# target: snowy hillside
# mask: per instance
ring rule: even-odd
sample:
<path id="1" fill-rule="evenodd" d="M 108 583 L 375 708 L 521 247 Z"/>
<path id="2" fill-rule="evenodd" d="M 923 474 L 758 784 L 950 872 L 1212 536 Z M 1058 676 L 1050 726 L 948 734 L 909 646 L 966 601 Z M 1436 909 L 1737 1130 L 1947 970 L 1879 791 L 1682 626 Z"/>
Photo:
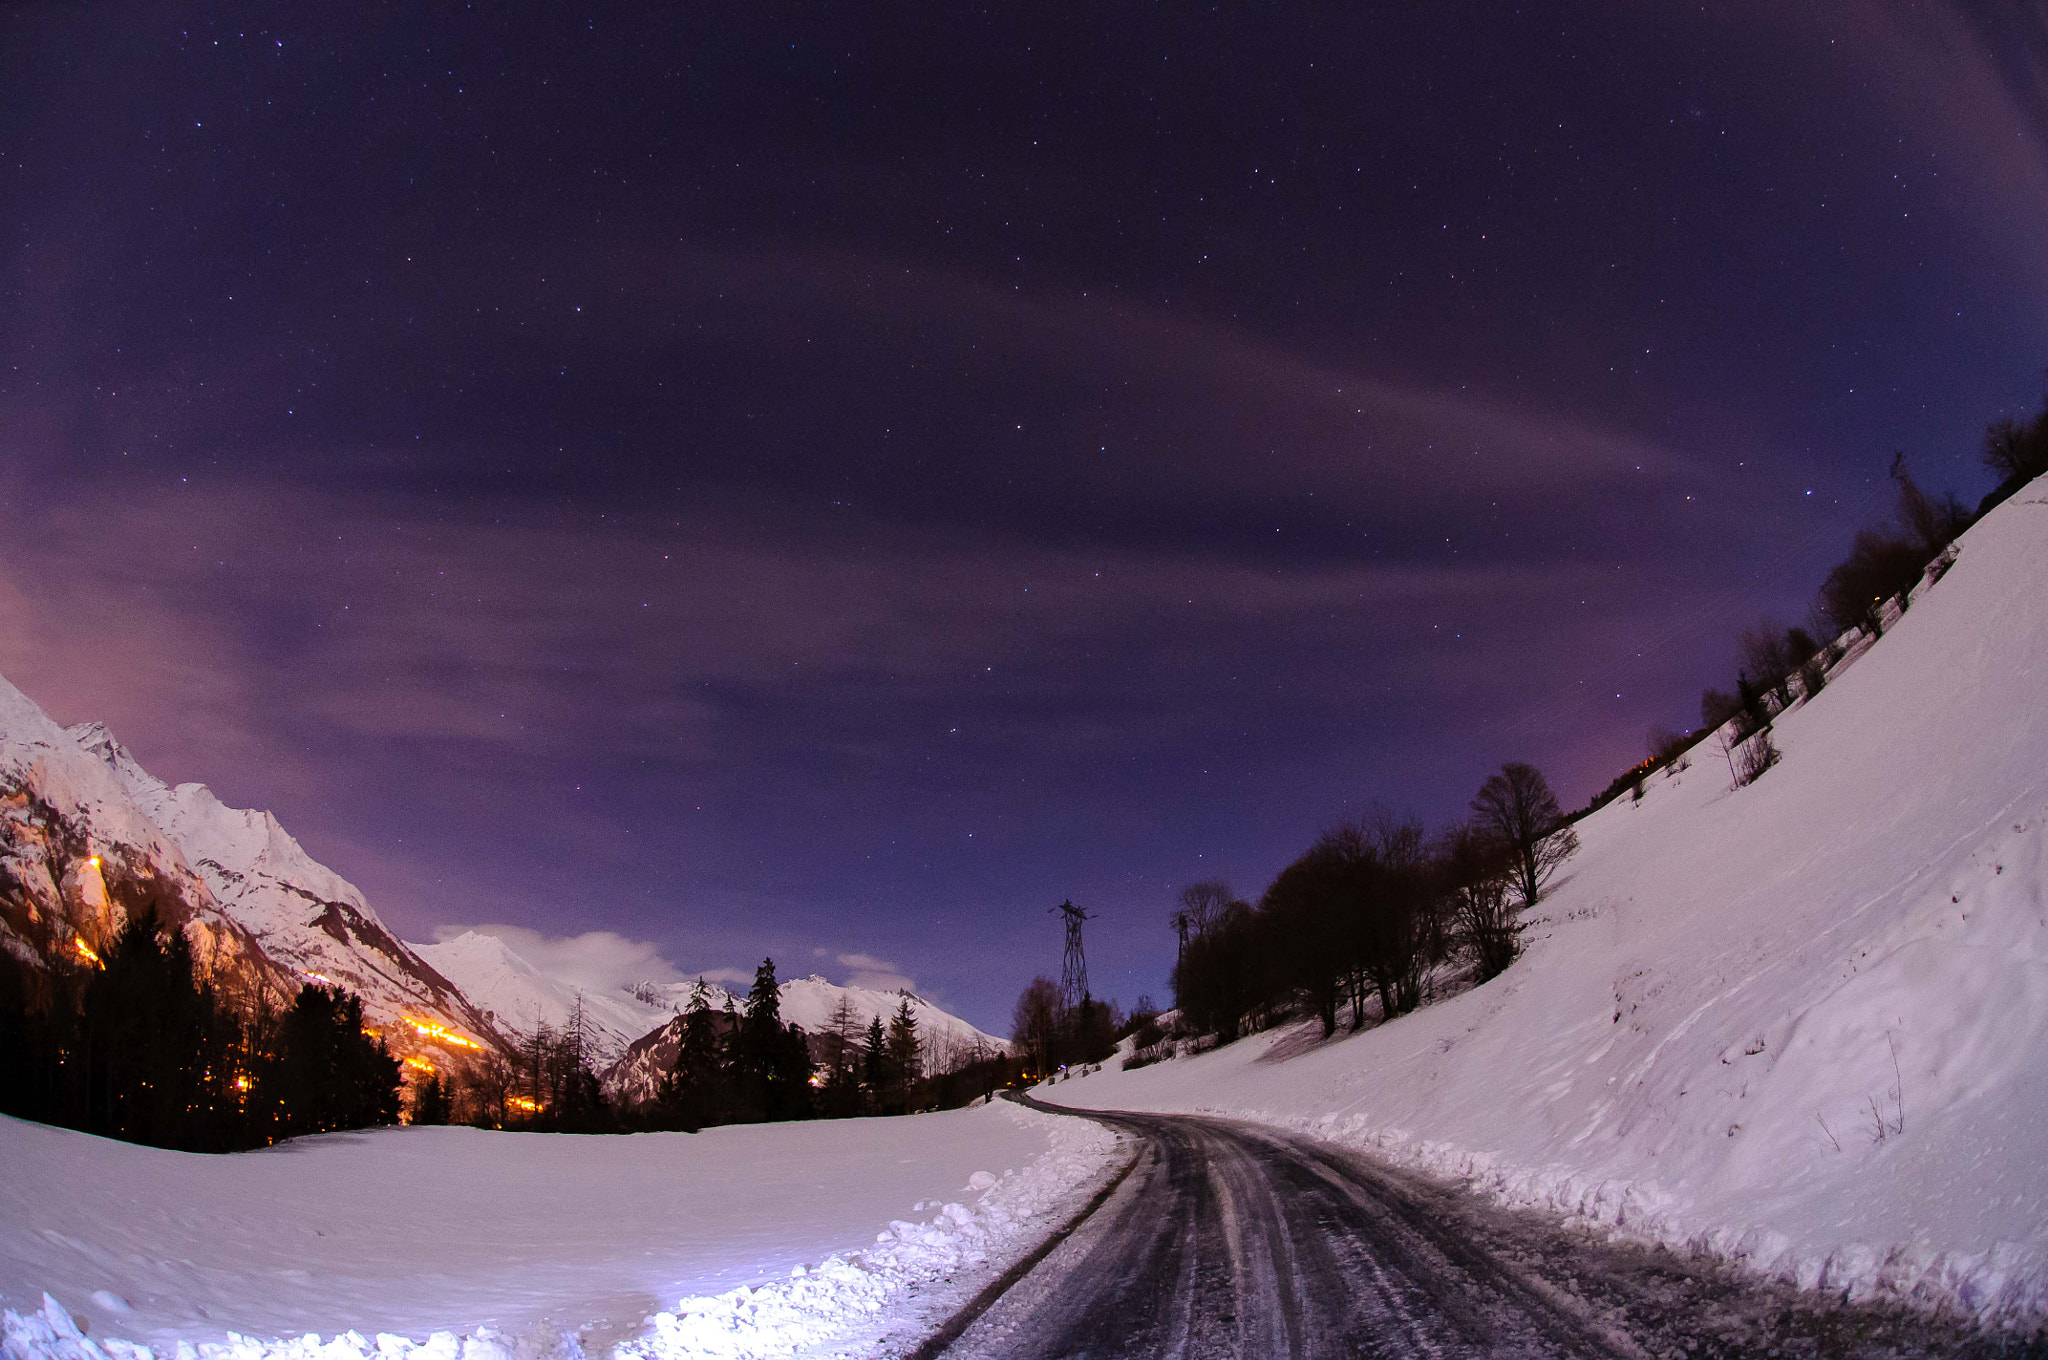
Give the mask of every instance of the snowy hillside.
<path id="1" fill-rule="evenodd" d="M 855 1023 L 864 1029 L 872 1018 L 879 1018 L 886 1024 L 906 998 L 928 1055 L 947 1058 L 979 1048 L 994 1051 L 1007 1051 L 1007 1043 L 983 1032 L 914 993 L 835 985 L 816 974 L 781 984 L 779 1000 L 783 1021 L 803 1026 L 808 1033 L 821 1034 L 829 1028 L 842 1000 L 848 1004 Z"/>
<path id="2" fill-rule="evenodd" d="M 33 702 L 0 678 L 0 925 L 16 951 L 35 958 L 53 947 L 100 949 L 132 911 L 152 902 L 192 936 L 202 965 L 218 962 L 235 984 L 287 997 L 308 979 L 344 986 L 364 997 L 365 1011 L 399 1054 L 456 1059 L 499 1042 L 480 1012 L 385 928 L 355 887 L 310 857 L 269 813 L 229 809 L 199 783 L 170 787 L 146 772 L 100 723 L 59 729 Z"/>
<path id="3" fill-rule="evenodd" d="M 687 1002 L 690 986 L 667 983 L 608 990 L 587 990 L 546 975 L 498 937 L 470 930 L 442 943 L 408 946 L 465 995 L 497 1029 L 509 1036 L 532 1035 L 541 1024 L 558 1031 L 567 1027 L 581 996 L 588 1038 L 600 1068 L 618 1060 L 633 1041 L 666 1023 Z M 726 993 L 714 986 L 713 1005 L 723 1005 Z"/>
<path id="4" fill-rule="evenodd" d="M 2048 1320 L 2048 764 L 2048 483 L 2036 482 L 1969 531 L 1956 566 L 1817 695 L 1776 722 L 1783 763 L 1739 791 L 1711 745 L 1695 749 L 1688 769 L 1652 779 L 1639 805 L 1622 798 L 1578 824 L 1583 846 L 1531 919 L 1526 956 L 1494 982 L 1355 1037 L 1318 1045 L 1313 1029 L 1260 1035 L 1207 1055 L 1057 1084 L 1048 1098 L 1093 1107 L 1226 1111 L 1295 1125 L 1473 1183 L 1506 1200 L 1548 1205 L 1637 1237 L 1714 1252 L 1809 1286 L 1967 1310 L 1989 1321 Z"/>
<path id="5" fill-rule="evenodd" d="M 977 1052 L 1007 1052 L 1008 1043 L 986 1034 L 913 993 L 838 986 L 817 975 L 781 983 L 778 993 L 782 1020 L 802 1026 L 813 1039 L 813 1056 L 819 1056 L 818 1040 L 830 1028 L 843 999 L 856 1029 L 864 1032 L 872 1019 L 879 1018 L 886 1025 L 906 999 L 916 1022 L 927 1067 L 943 1071 Z M 602 1080 L 607 1097 L 637 1103 L 653 1098 L 661 1075 L 673 1065 L 679 1046 L 680 1022 L 671 1020 L 634 1042 Z M 712 1005 L 723 1005 L 723 993 L 713 988 Z M 684 988 L 679 1004 L 686 1004 L 688 988 Z"/>

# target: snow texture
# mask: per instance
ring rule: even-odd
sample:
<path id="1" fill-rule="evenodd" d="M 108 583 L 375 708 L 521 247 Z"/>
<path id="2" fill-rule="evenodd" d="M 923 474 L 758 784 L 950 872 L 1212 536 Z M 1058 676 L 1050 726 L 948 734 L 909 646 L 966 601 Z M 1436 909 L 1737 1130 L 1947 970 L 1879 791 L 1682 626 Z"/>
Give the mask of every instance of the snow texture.
<path id="1" fill-rule="evenodd" d="M 565 1360 L 614 1345 L 634 1360 L 697 1355 L 782 1356 L 825 1341 L 851 1346 L 908 1315 L 947 1277 L 990 1278 L 1052 1230 L 1077 1195 L 1106 1174 L 1115 1138 L 1095 1125 L 998 1104 L 905 1118 L 726 1127 L 700 1133 L 585 1138 L 426 1127 L 304 1139 L 255 1153 L 210 1158 L 143 1148 L 13 1120 L 0 1121 L 0 1333 L 9 1360 Z"/>
<path id="2" fill-rule="evenodd" d="M 2015 1328 L 2048 1323 L 2048 702 L 2048 482 L 2036 482 L 1969 531 L 1955 566 L 1819 693 L 1776 721 L 1782 763 L 1738 790 L 1712 742 L 1694 749 L 1688 768 L 1651 779 L 1640 803 L 1621 798 L 1578 824 L 1582 847 L 1528 921 L 1527 954 L 1499 979 L 1357 1036 L 1319 1043 L 1314 1028 L 1265 1033 L 1208 1054 L 1060 1082 L 1046 1098 L 1088 1107 L 1227 1113 L 1309 1131 L 1625 1237 L 1723 1257 L 1792 1283 L 1857 1299 L 1885 1298 Z"/>

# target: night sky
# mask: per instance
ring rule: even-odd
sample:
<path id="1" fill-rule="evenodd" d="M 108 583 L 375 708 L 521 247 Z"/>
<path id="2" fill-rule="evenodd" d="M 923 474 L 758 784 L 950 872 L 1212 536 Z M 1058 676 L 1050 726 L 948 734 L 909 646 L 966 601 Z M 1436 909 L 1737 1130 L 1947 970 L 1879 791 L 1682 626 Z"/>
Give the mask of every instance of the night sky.
<path id="1" fill-rule="evenodd" d="M 1732 680 L 1734 631 L 1767 612 L 1796 623 L 1857 526 L 1889 513 L 1889 455 L 1975 505 L 1983 424 L 2038 409 L 2048 348 L 2048 11 L 2033 3 L 1234 7 L 594 6 L 204 6 L 11 4 L 0 41 L 0 670 L 64 722 L 103 718 L 155 773 L 270 810 L 409 939 L 490 922 L 561 940 L 537 951 L 590 975 L 737 973 L 772 952 L 785 975 L 900 979 L 1004 1033 L 1017 990 L 1060 964 L 1055 902 L 1085 905 L 1096 993 L 1166 1000 L 1176 889 L 1215 876 L 1252 897 L 1327 824 L 1378 806 L 1444 823 L 1504 759 L 1535 761 L 1574 806 L 1642 756 L 1649 725 L 1690 726 L 1702 685 Z"/>

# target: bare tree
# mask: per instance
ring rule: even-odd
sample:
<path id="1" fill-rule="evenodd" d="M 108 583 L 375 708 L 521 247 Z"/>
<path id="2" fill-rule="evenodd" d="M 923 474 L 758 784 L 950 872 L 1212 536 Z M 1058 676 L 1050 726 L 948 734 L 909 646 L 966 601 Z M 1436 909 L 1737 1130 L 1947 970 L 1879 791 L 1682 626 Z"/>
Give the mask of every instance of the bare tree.
<path id="1" fill-rule="evenodd" d="M 1061 1004 L 1059 984 L 1042 975 L 1033 979 L 1020 996 L 1013 1011 L 1012 1037 L 1031 1070 L 1042 1075 L 1050 1070 L 1061 1019 Z"/>
<path id="2" fill-rule="evenodd" d="M 1229 885 L 1219 880 L 1207 880 L 1187 885 L 1179 894 L 1180 910 L 1186 913 L 1190 934 L 1198 934 L 1209 926 L 1236 898 Z"/>
<path id="3" fill-rule="evenodd" d="M 1672 765 L 1689 749 L 1695 738 L 1692 733 L 1679 734 L 1659 725 L 1653 725 L 1649 730 L 1647 742 L 1651 759 L 1659 765 Z"/>
<path id="4" fill-rule="evenodd" d="M 1931 497 L 1919 487 L 1907 470 L 1903 452 L 1895 455 L 1889 474 L 1900 488 L 1896 511 L 1898 520 L 1925 558 L 1931 558 L 1947 547 L 1968 524 L 1968 513 L 1951 492 Z"/>
<path id="5" fill-rule="evenodd" d="M 2028 423 L 2006 418 L 1991 424 L 1986 431 L 1983 459 L 1984 466 L 2002 485 L 2022 483 L 2048 470 L 2048 408 Z"/>
<path id="6" fill-rule="evenodd" d="M 1456 825 L 1440 839 L 1435 854 L 1448 896 L 1458 941 L 1470 951 L 1480 983 L 1504 972 L 1519 954 L 1521 928 L 1510 894 L 1509 860 L 1495 839 L 1470 822 Z"/>
<path id="7" fill-rule="evenodd" d="M 1536 903 L 1549 876 L 1579 847 L 1576 834 L 1566 822 L 1557 801 L 1541 772 L 1524 762 L 1509 762 L 1486 780 L 1470 805 L 1478 828 L 1510 853 L 1511 880 L 1523 907 Z"/>
<path id="8" fill-rule="evenodd" d="M 850 998 L 843 994 L 829 1019 L 823 1034 L 826 1061 L 832 1082 L 843 1082 L 855 1063 L 862 1025 L 851 1004 Z"/>
<path id="9" fill-rule="evenodd" d="M 1773 694 L 1781 711 L 1790 704 L 1788 680 L 1796 666 L 1786 630 L 1767 616 L 1738 634 L 1738 653 L 1743 673 Z"/>

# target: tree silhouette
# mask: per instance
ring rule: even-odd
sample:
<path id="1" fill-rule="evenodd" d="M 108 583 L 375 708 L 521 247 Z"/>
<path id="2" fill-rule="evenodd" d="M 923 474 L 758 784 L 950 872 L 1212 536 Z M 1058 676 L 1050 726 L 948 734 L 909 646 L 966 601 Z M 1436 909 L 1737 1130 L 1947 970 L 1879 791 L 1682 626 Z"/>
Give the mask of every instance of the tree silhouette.
<path id="1" fill-rule="evenodd" d="M 1523 908 L 1536 903 L 1549 876 L 1579 847 L 1576 834 L 1565 821 L 1557 801 L 1541 772 L 1524 762 L 1509 762 L 1486 780 L 1471 803 L 1475 825 L 1510 854 L 1511 883 Z"/>

